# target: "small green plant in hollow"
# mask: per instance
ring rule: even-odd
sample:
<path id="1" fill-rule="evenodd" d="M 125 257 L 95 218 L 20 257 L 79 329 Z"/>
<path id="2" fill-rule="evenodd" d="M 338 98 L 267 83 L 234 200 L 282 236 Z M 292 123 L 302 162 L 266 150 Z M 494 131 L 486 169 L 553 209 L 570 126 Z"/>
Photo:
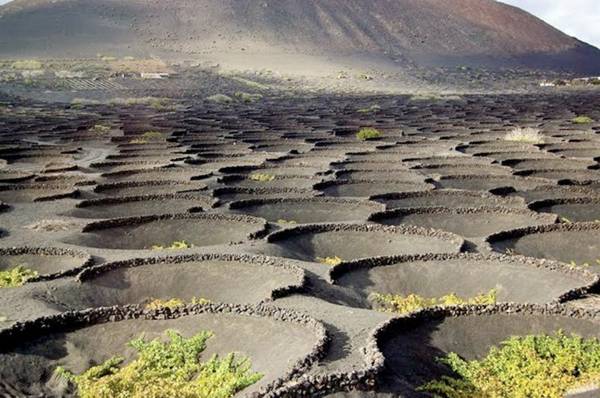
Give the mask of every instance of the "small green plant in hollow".
<path id="1" fill-rule="evenodd" d="M 4 271 L 0 271 L 0 288 L 15 287 L 21 286 L 25 283 L 30 279 L 38 276 L 38 272 L 27 268 L 24 265 L 20 265 L 13 268 Z"/>
<path id="2" fill-rule="evenodd" d="M 476 304 L 485 305 L 495 304 L 497 300 L 497 291 L 494 288 L 487 293 L 480 294 L 470 298 L 462 298 L 453 293 L 437 298 L 427 298 L 414 294 L 410 294 L 406 296 L 390 294 L 382 294 L 376 293 L 371 296 L 374 302 L 380 306 L 382 311 L 402 314 L 406 314 L 418 311 L 425 308 L 437 306 L 476 305 Z"/>
<path id="3" fill-rule="evenodd" d="M 270 174 L 262 173 L 254 173 L 249 176 L 250 180 L 260 182 L 267 182 L 275 180 L 275 176 Z"/>
<path id="4" fill-rule="evenodd" d="M 590 124 L 594 122 L 594 120 L 587 116 L 581 115 L 583 116 L 578 116 L 572 119 L 572 123 L 577 124 Z"/>
<path id="5" fill-rule="evenodd" d="M 585 339 L 574 335 L 568 336 L 560 331 L 554 335 L 532 335 L 521 337 L 513 336 L 501 343 L 499 347 L 492 347 L 487 356 L 481 360 L 466 361 L 453 352 L 437 360 L 447 365 L 456 373 L 456 377 L 444 376 L 423 386 L 418 389 L 431 393 L 436 397 L 455 398 L 480 397 L 541 398 L 561 398 L 570 390 L 576 387 L 600 382 L 600 342 L 596 339 Z"/>
<path id="6" fill-rule="evenodd" d="M 175 331 L 170 330 L 165 333 L 169 341 L 163 342 L 158 339 L 147 341 L 142 337 L 129 341 L 129 346 L 137 350 L 137 358 L 123 367 L 124 357 L 114 357 L 97 366 L 91 368 L 77 376 L 60 366 L 54 371 L 57 375 L 66 379 L 77 387 L 77 393 L 80 398 L 113 398 L 117 397 L 138 398 L 166 398 L 171 397 L 194 398 L 229 398 L 261 379 L 262 375 L 251 370 L 251 364 L 248 358 L 231 353 L 222 358 L 214 354 L 207 362 L 201 362 L 201 354 L 206 348 L 206 343 L 214 334 L 209 331 L 203 331 L 189 338 L 185 338 Z"/>
<path id="7" fill-rule="evenodd" d="M 107 133 L 111 130 L 110 126 L 107 126 L 98 124 L 96 125 L 95 125 L 88 130 L 91 133 L 99 135 L 103 135 Z"/>
<path id="8" fill-rule="evenodd" d="M 294 220 L 292 220 L 278 219 L 277 222 L 279 224 L 290 225 L 294 225 L 298 223 Z"/>
<path id="9" fill-rule="evenodd" d="M 340 265 L 343 261 L 340 257 L 336 256 L 331 256 L 333 257 L 317 257 L 316 259 L 319 263 L 328 265 L 333 266 Z"/>
<path id="10" fill-rule="evenodd" d="M 504 136 L 505 141 L 517 142 L 535 144 L 540 144 L 544 143 L 544 138 L 543 134 L 541 134 L 539 129 L 531 128 L 515 128 Z"/>
<path id="11" fill-rule="evenodd" d="M 379 105 L 375 104 L 367 108 L 362 108 L 357 110 L 358 113 L 370 113 L 375 112 L 381 110 L 381 108 Z"/>
<path id="12" fill-rule="evenodd" d="M 184 240 L 180 240 L 182 241 L 174 241 L 174 242 L 167 246 L 158 245 L 154 245 L 152 246 L 152 250 L 179 250 L 188 249 L 193 247 L 193 245 Z"/>
<path id="13" fill-rule="evenodd" d="M 376 129 L 372 128 L 363 128 L 355 135 L 358 139 L 363 141 L 373 139 L 379 138 L 382 136 L 381 132 Z"/>
<path id="14" fill-rule="evenodd" d="M 187 305 L 184 300 L 177 298 L 172 298 L 167 300 L 157 299 L 152 299 L 143 307 L 147 310 L 155 310 L 165 308 L 173 309 Z M 203 298 L 194 297 L 190 300 L 189 304 L 194 305 L 199 305 L 210 304 L 211 302 L 210 300 Z"/>

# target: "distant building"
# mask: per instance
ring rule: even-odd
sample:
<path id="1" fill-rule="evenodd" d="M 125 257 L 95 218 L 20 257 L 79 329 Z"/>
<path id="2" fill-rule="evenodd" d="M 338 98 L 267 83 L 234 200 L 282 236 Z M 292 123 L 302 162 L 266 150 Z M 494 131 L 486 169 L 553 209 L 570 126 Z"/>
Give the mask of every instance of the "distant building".
<path id="1" fill-rule="evenodd" d="M 554 87 L 557 85 L 553 82 L 548 81 L 544 81 L 540 83 L 540 87 Z"/>

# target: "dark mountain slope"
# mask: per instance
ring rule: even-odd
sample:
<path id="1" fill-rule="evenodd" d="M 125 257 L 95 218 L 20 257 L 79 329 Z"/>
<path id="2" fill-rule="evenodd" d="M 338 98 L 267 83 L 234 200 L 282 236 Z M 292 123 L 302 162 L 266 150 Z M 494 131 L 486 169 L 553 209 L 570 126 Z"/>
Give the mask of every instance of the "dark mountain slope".
<path id="1" fill-rule="evenodd" d="M 137 53 L 164 52 L 180 54 L 224 53 L 244 50 L 253 53 L 280 52 L 313 55 L 360 55 L 382 56 L 417 64 L 446 65 L 486 64 L 491 66 L 520 65 L 591 73 L 600 71 L 600 50 L 568 36 L 520 9 L 490 0 L 161 0 L 17 0 L 0 8 L 0 55 L 47 55 L 68 56 L 94 55 L 99 52 Z"/>

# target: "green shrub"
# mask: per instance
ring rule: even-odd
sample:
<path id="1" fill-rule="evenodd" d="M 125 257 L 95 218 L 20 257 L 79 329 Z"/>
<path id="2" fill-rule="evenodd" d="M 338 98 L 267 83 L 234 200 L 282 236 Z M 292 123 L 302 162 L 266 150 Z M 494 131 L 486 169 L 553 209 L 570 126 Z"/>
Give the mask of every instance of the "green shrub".
<path id="1" fill-rule="evenodd" d="M 42 68 L 42 64 L 40 61 L 34 60 L 19 60 L 12 63 L 12 67 L 13 69 L 22 70 L 38 70 Z"/>
<path id="2" fill-rule="evenodd" d="M 21 286 L 25 283 L 30 279 L 38 276 L 38 272 L 27 268 L 22 265 L 13 268 L 5 271 L 0 271 L 0 288 L 15 287 Z"/>
<path id="3" fill-rule="evenodd" d="M 147 310 L 155 310 L 165 308 L 173 309 L 187 305 L 184 300 L 177 298 L 172 298 L 167 300 L 159 299 L 152 299 L 143 307 Z M 211 301 L 203 298 L 194 297 L 190 300 L 189 304 L 196 305 L 202 305 L 211 303 Z"/>
<path id="4" fill-rule="evenodd" d="M 541 134 L 539 129 L 531 128 L 515 128 L 505 135 L 504 138 L 505 141 L 517 142 L 535 144 L 539 144 L 544 143 L 544 138 L 543 134 Z"/>
<path id="5" fill-rule="evenodd" d="M 340 257 L 336 256 L 331 256 L 333 257 L 317 257 L 316 259 L 319 263 L 328 265 L 333 266 L 340 265 L 343 261 Z"/>
<path id="6" fill-rule="evenodd" d="M 366 108 L 362 108 L 357 110 L 358 113 L 370 113 L 375 112 L 381 110 L 381 108 L 380 106 L 375 104 L 376 105 L 371 105 L 370 107 Z"/>
<path id="7" fill-rule="evenodd" d="M 587 116 L 578 116 L 570 120 L 575 124 L 589 124 L 594 122 L 594 120 Z"/>
<path id="8" fill-rule="evenodd" d="M 561 398 L 572 388 L 600 381 L 600 342 L 596 339 L 584 339 L 576 335 L 568 336 L 559 331 L 554 336 L 544 335 L 531 335 L 523 337 L 511 337 L 499 346 L 491 348 L 487 356 L 481 360 L 466 361 L 453 352 L 437 360 L 447 365 L 456 373 L 456 377 L 444 376 L 440 379 L 426 384 L 419 389 L 439 397 L 454 398 L 479 397 L 542 398 Z"/>
<path id="9" fill-rule="evenodd" d="M 267 182 L 275 180 L 275 176 L 270 174 L 262 173 L 254 173 L 249 176 L 250 180 L 254 181 L 263 182 Z"/>
<path id="10" fill-rule="evenodd" d="M 486 293 L 480 294 L 471 298 L 462 298 L 453 293 L 437 298 L 427 298 L 414 294 L 410 294 L 406 296 L 390 294 L 382 294 L 376 293 L 371 295 L 374 302 L 380 306 L 383 311 L 402 314 L 406 314 L 418 311 L 425 308 L 436 306 L 451 306 L 473 304 L 495 304 L 497 299 L 497 291 L 493 289 Z"/>
<path id="11" fill-rule="evenodd" d="M 233 95 L 240 101 L 246 103 L 251 103 L 259 100 L 263 98 L 263 95 L 259 94 L 255 94 L 243 92 L 237 92 Z"/>
<path id="12" fill-rule="evenodd" d="M 381 132 L 376 129 L 372 128 L 363 128 L 355 135 L 358 139 L 363 141 L 373 139 L 380 138 L 382 134 L 381 133 Z"/>
<path id="13" fill-rule="evenodd" d="M 111 130 L 110 126 L 101 125 L 97 124 L 98 125 L 95 125 L 88 130 L 91 133 L 99 135 L 103 135 L 107 133 Z"/>
<path id="14" fill-rule="evenodd" d="M 278 219 L 277 222 L 278 224 L 289 225 L 294 225 L 298 223 L 294 220 L 292 220 Z"/>
<path id="15" fill-rule="evenodd" d="M 188 249 L 193 247 L 193 245 L 184 240 L 180 240 L 182 241 L 175 241 L 170 244 L 170 245 L 166 246 L 158 245 L 154 245 L 152 246 L 152 250 L 179 250 Z"/>
<path id="16" fill-rule="evenodd" d="M 144 133 L 141 136 L 143 140 L 155 142 L 161 142 L 166 141 L 165 135 L 163 133 L 156 131 L 148 131 Z"/>
<path id="17" fill-rule="evenodd" d="M 228 104 L 233 102 L 232 98 L 226 95 L 222 94 L 216 94 L 206 98 L 208 101 L 220 104 Z"/>
<path id="18" fill-rule="evenodd" d="M 250 360 L 245 357 L 236 357 L 232 352 L 222 359 L 215 354 L 206 362 L 201 362 L 200 356 L 206 347 L 206 342 L 213 336 L 212 332 L 203 331 L 190 338 L 185 338 L 176 332 L 170 330 L 165 333 L 170 341 L 162 342 L 158 339 L 146 341 L 141 337 L 129 342 L 129 346 L 137 351 L 137 358 L 123 367 L 124 357 L 114 357 L 97 366 L 92 367 L 80 375 L 76 375 L 61 367 L 56 368 L 56 374 L 65 378 L 77 387 L 79 398 L 113 398 L 117 397 L 138 398 L 166 398 L 171 397 L 194 398 L 228 398 L 260 380 L 263 375 L 252 372 Z"/>

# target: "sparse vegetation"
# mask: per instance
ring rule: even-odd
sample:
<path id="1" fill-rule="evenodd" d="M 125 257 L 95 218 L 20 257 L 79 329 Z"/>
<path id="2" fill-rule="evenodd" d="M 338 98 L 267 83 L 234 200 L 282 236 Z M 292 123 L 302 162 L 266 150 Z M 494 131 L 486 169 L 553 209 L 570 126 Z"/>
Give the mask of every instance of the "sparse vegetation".
<path id="1" fill-rule="evenodd" d="M 571 120 L 574 124 L 590 124 L 594 122 L 594 120 L 593 119 L 589 117 L 584 115 L 581 115 L 576 117 Z"/>
<path id="2" fill-rule="evenodd" d="M 360 113 L 372 113 L 381 110 L 381 108 L 379 105 L 375 104 L 369 107 L 365 108 L 358 109 L 357 112 Z"/>
<path id="3" fill-rule="evenodd" d="M 165 308 L 173 309 L 187 305 L 184 300 L 177 298 L 172 298 L 167 300 L 157 299 L 152 299 L 143 307 L 147 310 L 155 310 Z M 211 301 L 203 298 L 193 297 L 189 302 L 189 304 L 196 305 L 202 305 L 211 303 Z"/>
<path id="4" fill-rule="evenodd" d="M 277 222 L 279 224 L 289 225 L 293 225 L 297 224 L 297 222 L 293 220 L 278 219 Z"/>
<path id="5" fill-rule="evenodd" d="M 360 140 L 364 141 L 379 138 L 382 136 L 381 132 L 374 128 L 362 128 L 356 135 L 356 137 Z"/>
<path id="6" fill-rule="evenodd" d="M 38 276 L 38 272 L 30 269 L 23 265 L 19 265 L 15 267 L 4 271 L 0 271 L 0 288 L 16 287 L 21 286 L 26 283 L 29 279 L 34 278 Z"/>
<path id="7" fill-rule="evenodd" d="M 575 335 L 567 336 L 562 331 L 552 335 L 532 335 L 521 337 L 514 336 L 501 343 L 500 347 L 492 347 L 486 357 L 481 360 L 466 361 L 453 352 L 438 360 L 451 368 L 456 373 L 456 377 L 444 376 L 440 379 L 428 383 L 419 389 L 439 397 L 452 398 L 481 397 L 546 398 L 561 398 L 571 389 L 579 386 L 600 382 L 600 342 L 596 339 L 584 339 Z"/>
<path id="8" fill-rule="evenodd" d="M 390 294 L 382 294 L 376 293 L 371 296 L 373 301 L 380 307 L 382 311 L 402 314 L 406 314 L 430 307 L 439 306 L 476 305 L 474 304 L 487 305 L 495 304 L 497 299 L 497 291 L 493 289 L 487 293 L 483 293 L 470 298 L 462 298 L 453 293 L 437 298 L 427 298 L 414 294 L 410 294 L 406 296 Z"/>
<path id="9" fill-rule="evenodd" d="M 267 182 L 275 180 L 275 176 L 270 174 L 264 173 L 254 173 L 249 176 L 250 180 L 260 182 Z"/>
<path id="10" fill-rule="evenodd" d="M 152 246 L 152 250 L 178 250 L 189 249 L 193 247 L 193 245 L 184 240 L 179 240 L 181 241 L 175 241 L 171 243 L 172 244 L 166 246 L 158 245 L 154 245 Z"/>
<path id="11" fill-rule="evenodd" d="M 42 69 L 43 66 L 41 62 L 37 60 L 18 60 L 12 63 L 12 68 L 18 70 L 38 70 Z"/>
<path id="12" fill-rule="evenodd" d="M 147 341 L 142 337 L 130 341 L 128 345 L 137 351 L 137 358 L 123 367 L 124 358 L 117 356 L 109 359 L 100 365 L 92 367 L 80 375 L 76 375 L 60 366 L 54 371 L 58 376 L 66 379 L 76 387 L 80 398 L 112 398 L 117 397 L 140 398 L 154 397 L 158 398 L 175 397 L 200 398 L 228 398 L 260 380 L 262 375 L 251 370 L 251 363 L 248 358 L 231 353 L 222 358 L 215 354 L 206 362 L 201 362 L 201 354 L 206 348 L 207 342 L 214 334 L 209 331 L 203 331 L 189 338 L 185 338 L 175 331 L 169 330 L 165 333 L 169 341 L 163 342 L 158 339 Z"/>
<path id="13" fill-rule="evenodd" d="M 259 94 L 255 94 L 243 92 L 236 92 L 234 95 L 235 98 L 242 102 L 246 103 L 250 103 L 255 102 L 263 98 L 263 95 Z"/>
<path id="14" fill-rule="evenodd" d="M 103 135 L 107 133 L 111 130 L 110 126 L 100 125 L 101 124 L 97 124 L 87 130 L 90 132 L 90 133 L 99 135 Z"/>
<path id="15" fill-rule="evenodd" d="M 141 137 L 148 142 L 149 141 L 155 142 L 159 142 L 166 141 L 165 135 L 163 133 L 156 131 L 148 131 L 144 133 L 143 133 Z"/>
<path id="16" fill-rule="evenodd" d="M 206 98 L 206 100 L 212 102 L 220 104 L 228 104 L 233 102 L 232 98 L 226 95 L 222 94 L 216 94 Z"/>
<path id="17" fill-rule="evenodd" d="M 544 138 L 539 129 L 531 128 L 515 128 L 505 135 L 504 138 L 505 141 L 518 142 L 535 144 L 539 144 L 544 143 Z"/>
<path id="18" fill-rule="evenodd" d="M 591 264 L 587 262 L 580 264 L 574 261 L 571 261 L 569 264 L 571 268 L 588 267 L 592 266 L 591 265 Z M 599 265 L 600 267 L 600 259 L 596 259 L 594 263 L 596 264 L 594 265 Z"/>
<path id="19" fill-rule="evenodd" d="M 341 258 L 337 256 L 333 256 L 331 257 L 317 257 L 316 259 L 319 263 L 331 266 L 335 266 L 340 264 L 343 262 L 342 258 Z"/>

